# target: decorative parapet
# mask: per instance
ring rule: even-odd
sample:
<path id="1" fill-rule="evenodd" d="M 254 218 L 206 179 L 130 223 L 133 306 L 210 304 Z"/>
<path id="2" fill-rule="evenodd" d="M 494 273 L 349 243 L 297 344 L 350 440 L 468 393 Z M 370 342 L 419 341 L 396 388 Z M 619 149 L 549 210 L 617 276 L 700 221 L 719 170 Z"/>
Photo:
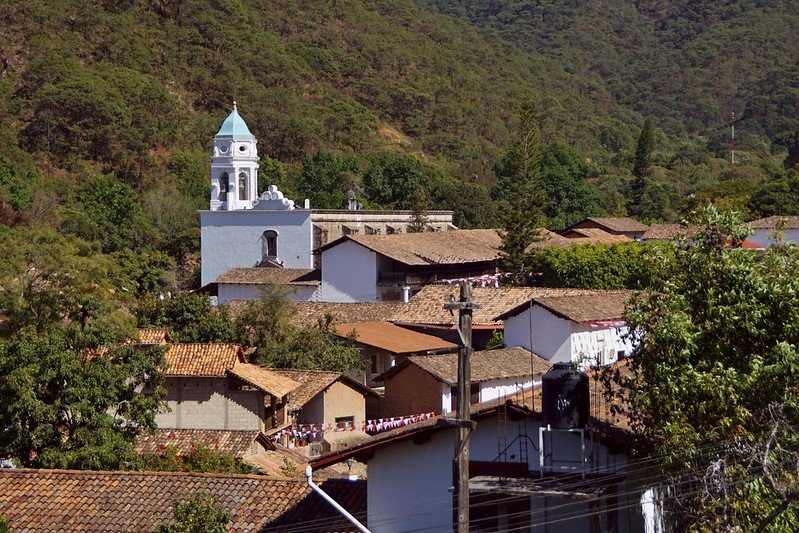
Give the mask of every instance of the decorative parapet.
<path id="1" fill-rule="evenodd" d="M 284 197 L 283 193 L 279 191 L 276 185 L 270 185 L 267 190 L 263 192 L 256 203 L 254 204 L 253 209 L 258 210 L 294 210 L 294 201 Z"/>

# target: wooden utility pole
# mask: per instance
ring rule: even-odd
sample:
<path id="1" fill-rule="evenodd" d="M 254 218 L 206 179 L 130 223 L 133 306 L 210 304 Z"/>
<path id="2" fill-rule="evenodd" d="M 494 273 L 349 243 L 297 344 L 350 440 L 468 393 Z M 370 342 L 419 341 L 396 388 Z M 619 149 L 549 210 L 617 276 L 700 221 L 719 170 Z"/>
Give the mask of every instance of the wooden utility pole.
<path id="1" fill-rule="evenodd" d="M 470 419 L 470 393 L 471 379 L 470 362 L 472 350 L 472 310 L 480 307 L 472 302 L 471 284 L 463 281 L 460 285 L 460 301 L 456 302 L 452 301 L 444 306 L 452 312 L 457 309 L 459 313 L 458 328 L 460 343 L 458 362 L 457 404 L 455 423 L 458 429 L 456 444 L 456 450 L 453 499 L 457 513 L 457 529 L 459 533 L 469 532 L 469 446 L 468 439 L 475 425 Z"/>

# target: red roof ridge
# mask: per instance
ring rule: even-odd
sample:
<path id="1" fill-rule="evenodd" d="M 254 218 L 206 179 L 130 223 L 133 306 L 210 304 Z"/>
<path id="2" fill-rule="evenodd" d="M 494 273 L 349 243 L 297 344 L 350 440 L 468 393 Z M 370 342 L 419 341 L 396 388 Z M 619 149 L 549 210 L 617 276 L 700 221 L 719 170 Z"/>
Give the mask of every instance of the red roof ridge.
<path id="1" fill-rule="evenodd" d="M 130 475 L 143 475 L 163 477 L 188 477 L 221 478 L 250 479 L 276 481 L 297 481 L 297 478 L 292 478 L 280 476 L 273 476 L 254 474 L 236 474 L 212 472 L 162 471 L 138 470 L 91 470 L 31 468 L 11 468 L 9 469 L 0 469 L 0 474 L 25 473 L 72 475 L 84 475 L 88 476 L 101 475 L 115 475 L 119 476 Z"/>

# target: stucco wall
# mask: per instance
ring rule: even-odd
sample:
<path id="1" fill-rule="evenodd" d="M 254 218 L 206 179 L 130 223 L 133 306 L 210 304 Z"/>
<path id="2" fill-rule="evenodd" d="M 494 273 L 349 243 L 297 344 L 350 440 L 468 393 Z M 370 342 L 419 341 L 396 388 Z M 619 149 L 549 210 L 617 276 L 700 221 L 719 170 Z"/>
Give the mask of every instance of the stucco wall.
<path id="1" fill-rule="evenodd" d="M 261 292 L 264 286 L 253 284 L 244 284 L 220 283 L 218 286 L 218 304 L 223 305 L 228 303 L 233 300 L 257 301 L 261 299 Z M 303 286 L 281 285 L 280 287 L 285 293 L 289 300 L 298 301 L 319 301 L 321 290 L 320 286 Z"/>
<path id="2" fill-rule="evenodd" d="M 324 403 L 324 394 L 320 393 L 310 400 L 297 414 L 297 422 L 302 423 L 312 424 L 321 423 L 324 421 L 324 412 L 325 407 Z"/>
<path id="3" fill-rule="evenodd" d="M 271 229 L 278 233 L 278 257 L 286 268 L 312 268 L 312 227 L 310 210 L 274 210 L 200 211 L 201 229 L 201 249 L 202 285 L 212 282 L 221 274 L 234 267 L 253 267 L 263 260 L 262 238 L 264 230 Z"/>
<path id="4" fill-rule="evenodd" d="M 753 235 L 748 237 L 748 240 L 761 245 L 768 246 L 776 244 L 775 233 L 773 229 L 757 229 Z M 780 242 L 790 242 L 799 243 L 799 229 L 786 229 L 779 234 L 781 238 Z"/>
<path id="5" fill-rule="evenodd" d="M 480 401 L 484 402 L 507 396 L 513 395 L 523 389 L 533 386 L 533 381 L 528 378 L 516 378 L 514 379 L 499 379 L 484 382 L 480 384 Z"/>
<path id="6" fill-rule="evenodd" d="M 343 417 L 352 417 L 355 423 L 361 422 L 366 419 L 365 406 L 365 398 L 361 393 L 340 382 L 336 382 L 330 386 L 324 394 L 324 404 L 325 416 L 324 423 L 334 423 L 336 418 Z"/>
<path id="7" fill-rule="evenodd" d="M 353 417 L 353 422 L 358 423 L 366 420 L 365 398 L 361 393 L 340 382 L 335 382 L 325 391 L 318 394 L 298 413 L 297 420 L 302 423 L 334 423 L 336 418 L 343 417 Z"/>
<path id="8" fill-rule="evenodd" d="M 396 416 L 432 412 L 440 413 L 442 408 L 441 383 L 415 365 L 410 365 L 385 382 L 385 397 L 382 403 L 381 416 Z"/>
<path id="9" fill-rule="evenodd" d="M 383 532 L 425 530 L 432 531 L 448 531 L 451 524 L 452 495 L 448 488 L 452 485 L 452 462 L 455 444 L 455 430 L 447 430 L 432 434 L 431 439 L 421 444 L 405 441 L 378 449 L 368 463 L 369 481 L 367 490 L 368 522 L 370 529 Z M 498 457 L 498 426 L 496 418 L 479 421 L 470 438 L 470 458 L 474 461 L 495 461 Z M 575 500 L 564 501 L 553 499 L 536 498 L 531 501 L 531 510 L 540 522 L 553 520 L 558 513 L 558 505 L 570 503 L 569 513 L 560 507 L 561 516 L 574 516 L 587 509 L 580 503 L 574 505 Z M 559 464 L 573 466 L 580 456 L 580 439 L 572 434 L 553 434 L 554 456 Z M 625 455 L 611 455 L 605 446 L 597 444 L 594 451 L 595 464 L 621 469 L 627 464 Z M 551 524 L 548 528 L 536 528 L 535 531 L 582 532 L 590 530 L 584 517 Z M 518 424 L 508 424 L 507 443 L 512 444 L 507 450 L 507 462 L 518 462 L 521 456 L 518 438 L 514 440 L 519 434 Z M 526 435 L 537 445 L 539 424 L 532 420 L 526 420 Z M 533 471 L 538 471 L 538 454 L 533 445 L 528 444 L 528 468 Z M 626 511 L 621 512 L 618 531 L 630 531 L 629 522 Z M 618 485 L 618 494 L 626 492 L 626 484 Z M 627 500 L 621 497 L 617 506 L 624 505 Z M 548 506 L 546 513 L 542 511 L 543 504 Z"/>
<path id="10" fill-rule="evenodd" d="M 322 284 L 321 291 L 322 301 L 331 302 L 362 302 L 377 301 L 378 297 L 376 288 L 377 278 L 377 254 L 351 241 L 346 241 L 322 252 Z"/>
<path id="11" fill-rule="evenodd" d="M 166 403 L 172 411 L 156 414 L 156 422 L 159 427 L 187 429 L 252 429 L 259 430 L 263 428 L 264 406 L 263 392 L 257 391 L 248 391 L 228 390 L 227 378 L 175 378 L 167 377 L 164 384 L 167 391 Z"/>
<path id="12" fill-rule="evenodd" d="M 555 315 L 538 305 L 533 305 L 532 307 L 506 320 L 504 328 L 505 344 L 509 347 L 523 347 L 552 362 L 567 361 L 571 360 L 571 344 L 572 322 Z"/>

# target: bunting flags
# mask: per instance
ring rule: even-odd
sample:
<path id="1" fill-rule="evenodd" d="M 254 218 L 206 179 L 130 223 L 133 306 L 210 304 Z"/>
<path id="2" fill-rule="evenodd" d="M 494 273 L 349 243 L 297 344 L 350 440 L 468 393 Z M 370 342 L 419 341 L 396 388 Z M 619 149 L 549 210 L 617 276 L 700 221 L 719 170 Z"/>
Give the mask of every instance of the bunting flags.
<path id="1" fill-rule="evenodd" d="M 318 440 L 327 432 L 356 431 L 356 429 L 366 433 L 372 435 L 432 418 L 436 415 L 434 411 L 420 414 L 396 417 L 391 417 L 368 420 L 359 423 L 345 422 L 322 424 L 293 424 L 271 435 L 275 442 L 279 441 L 282 437 L 287 436 L 292 439 Z"/>

